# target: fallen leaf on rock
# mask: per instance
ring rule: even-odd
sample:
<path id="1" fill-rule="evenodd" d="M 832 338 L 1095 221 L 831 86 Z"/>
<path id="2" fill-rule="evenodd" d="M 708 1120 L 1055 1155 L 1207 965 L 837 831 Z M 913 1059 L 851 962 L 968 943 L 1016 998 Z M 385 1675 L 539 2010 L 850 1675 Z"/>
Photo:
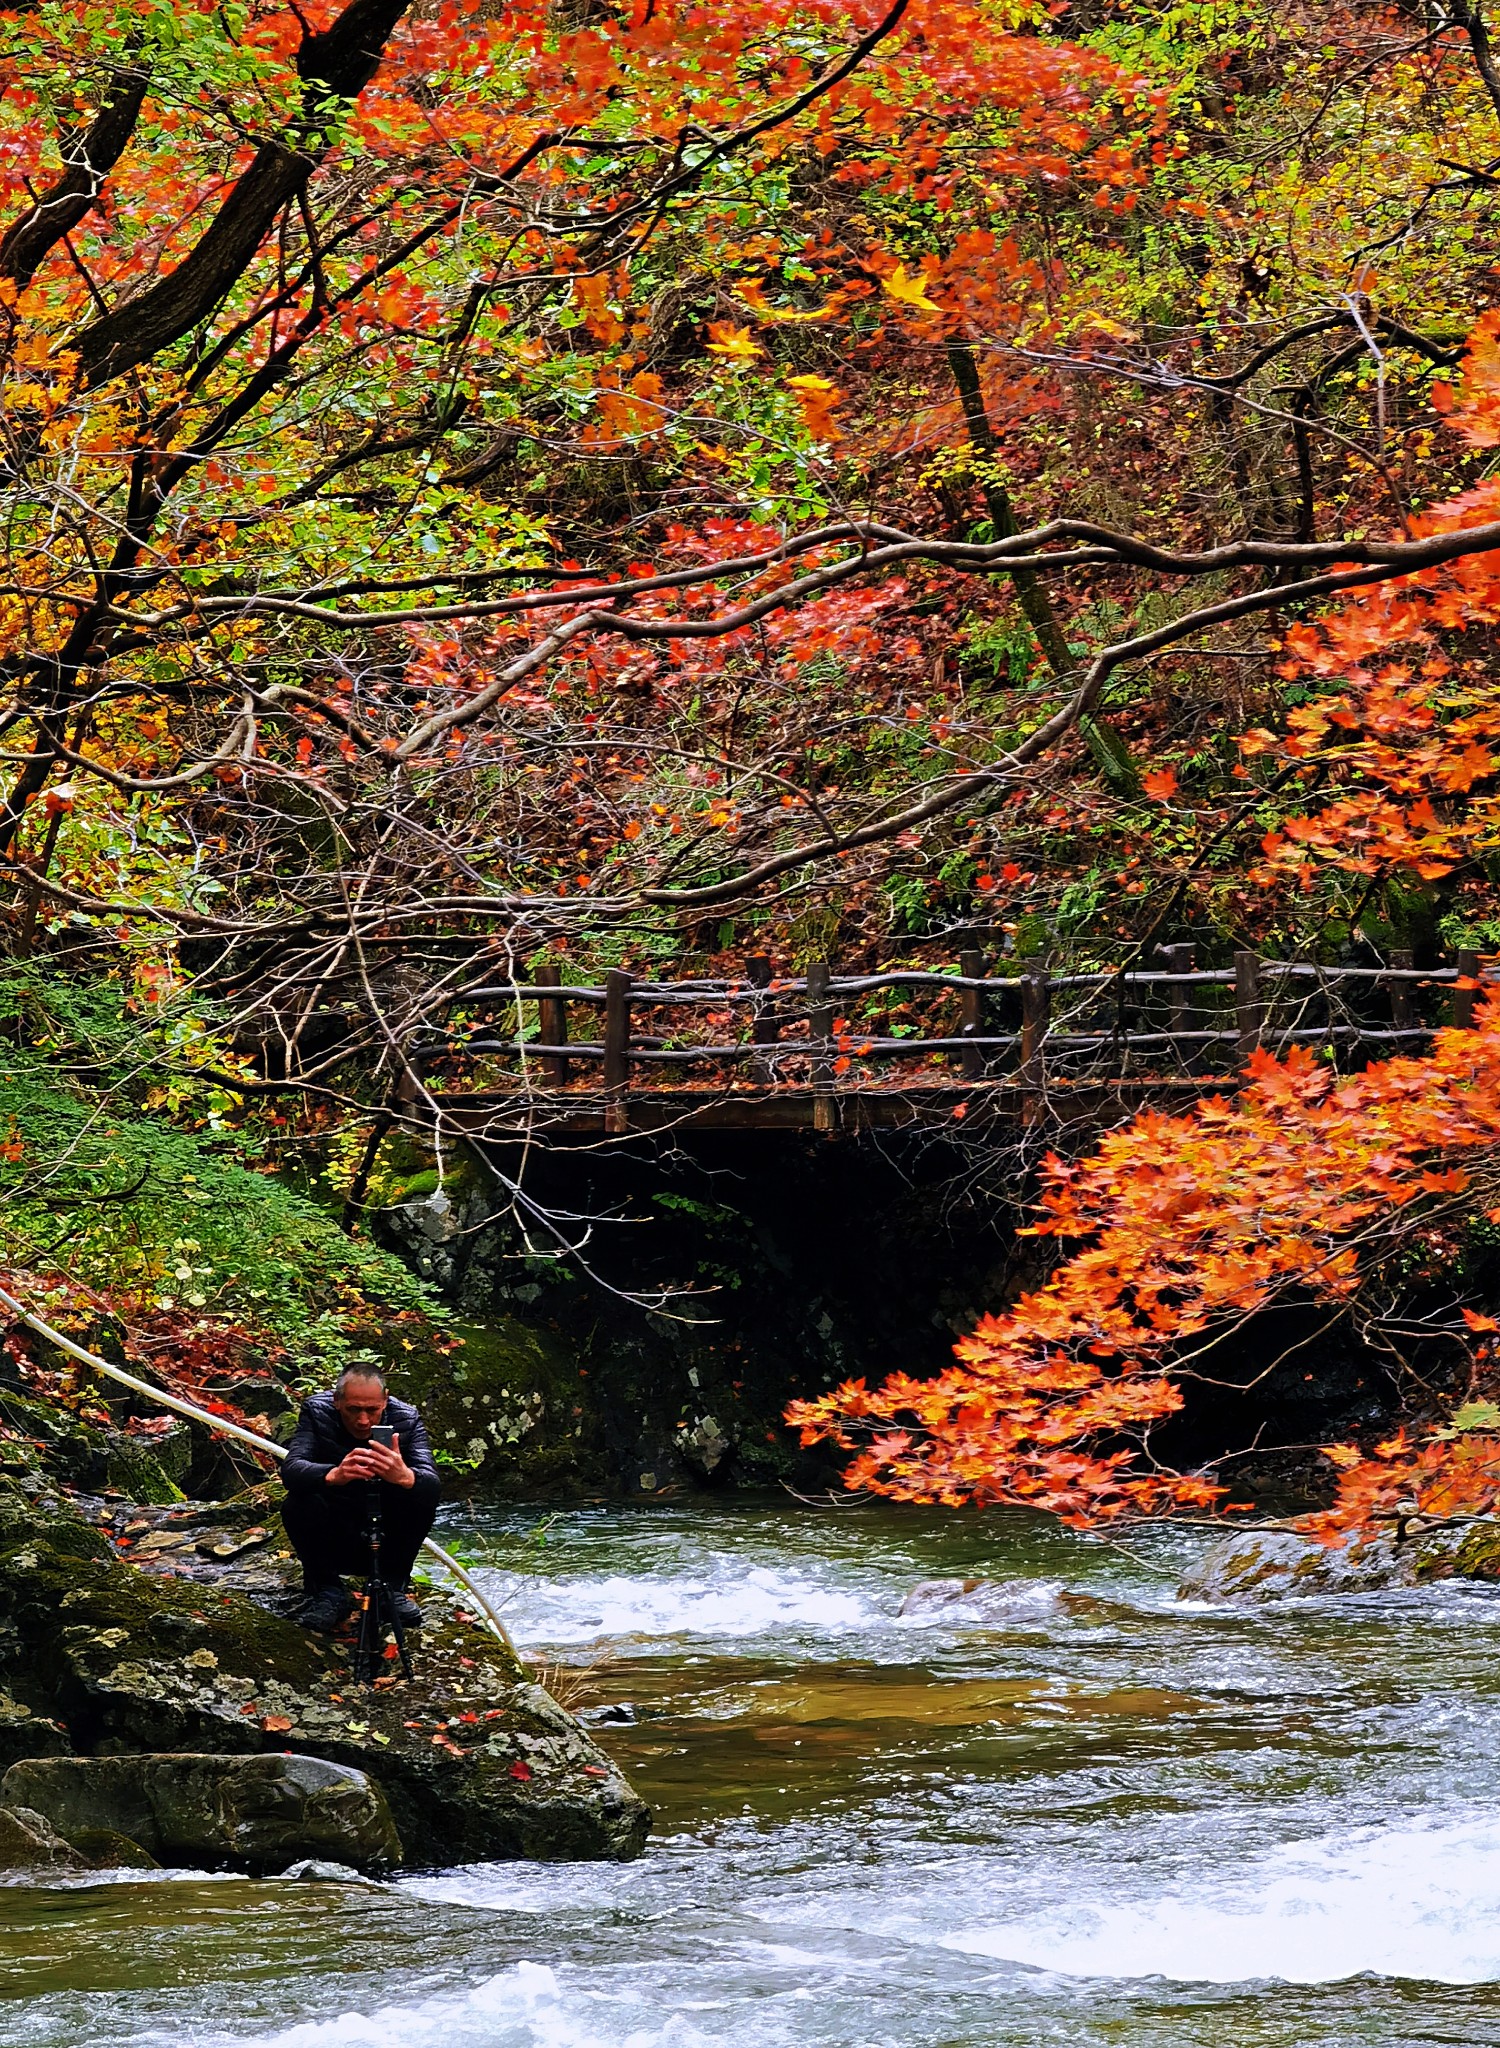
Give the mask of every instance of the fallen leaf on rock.
<path id="1" fill-rule="evenodd" d="M 268 1715 L 262 1718 L 261 1725 L 264 1732 L 273 1733 L 285 1732 L 290 1730 L 293 1724 L 290 1717 L 278 1715 Z"/>
<path id="2" fill-rule="evenodd" d="M 521 1781 L 529 1781 L 533 1775 L 531 1768 L 524 1760 L 518 1759 L 510 1767 L 508 1775 L 513 1779 Z"/>

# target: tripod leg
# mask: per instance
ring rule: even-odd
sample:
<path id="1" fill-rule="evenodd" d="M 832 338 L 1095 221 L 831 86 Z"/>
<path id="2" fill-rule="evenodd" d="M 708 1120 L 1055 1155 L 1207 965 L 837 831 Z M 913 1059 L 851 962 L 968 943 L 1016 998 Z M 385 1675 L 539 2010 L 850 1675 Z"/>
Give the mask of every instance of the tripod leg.
<path id="1" fill-rule="evenodd" d="M 377 1603 L 373 1586 L 367 1582 L 364 1596 L 353 1664 L 353 1673 L 356 1684 L 372 1682 L 379 1653 L 379 1641 Z"/>

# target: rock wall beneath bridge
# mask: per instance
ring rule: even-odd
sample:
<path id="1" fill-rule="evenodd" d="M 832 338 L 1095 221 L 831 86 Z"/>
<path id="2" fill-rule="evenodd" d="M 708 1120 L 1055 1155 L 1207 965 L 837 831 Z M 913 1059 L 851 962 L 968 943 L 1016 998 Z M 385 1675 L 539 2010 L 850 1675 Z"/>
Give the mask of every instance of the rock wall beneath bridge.
<path id="1" fill-rule="evenodd" d="M 610 1149 L 554 1147 L 528 1162 L 526 1191 L 543 1208 L 593 1219 L 582 1261 L 549 1260 L 528 1249 L 513 1221 L 493 1220 L 498 1186 L 469 1164 L 439 1190 L 431 1177 L 415 1179 L 407 1201 L 380 1219 L 383 1238 L 444 1291 L 468 1325 L 465 1346 L 446 1359 L 397 1354 L 399 1390 L 423 1401 L 440 1450 L 477 1489 L 534 1497 L 596 1495 L 643 1497 L 705 1487 L 782 1485 L 816 1493 L 838 1483 L 835 1464 L 800 1450 L 780 1419 L 787 1401 L 854 1377 L 942 1370 L 956 1338 L 1042 1275 L 1038 1241 L 1016 1236 L 1026 1190 L 1004 1161 L 987 1163 L 963 1134 L 873 1134 L 832 1143 L 796 1133 L 755 1133 L 629 1139 Z M 1389 1393 L 1378 1361 L 1332 1339 L 1295 1352 L 1261 1379 L 1270 1361 L 1304 1334 L 1295 1312 L 1229 1346 L 1210 1376 L 1255 1388 L 1196 1390 L 1179 1437 L 1192 1460 L 1252 1443 L 1304 1445 L 1381 1415 Z M 1315 1499 L 1333 1469 L 1305 1452 L 1292 1461 L 1261 1458 L 1235 1470 Z M 669 1297 L 665 1311 L 639 1305 L 654 1294 Z"/>

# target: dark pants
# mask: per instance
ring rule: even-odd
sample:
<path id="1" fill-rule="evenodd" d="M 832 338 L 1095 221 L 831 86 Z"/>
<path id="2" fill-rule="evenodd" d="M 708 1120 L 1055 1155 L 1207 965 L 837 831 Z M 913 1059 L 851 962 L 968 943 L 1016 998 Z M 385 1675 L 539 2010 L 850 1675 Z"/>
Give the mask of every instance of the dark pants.
<path id="1" fill-rule="evenodd" d="M 369 1527 L 369 1486 L 379 1486 L 382 1525 L 382 1573 L 387 1583 L 399 1588 L 406 1584 L 415 1558 L 435 1519 L 436 1503 L 409 1490 L 381 1482 L 356 1482 L 337 1489 L 327 1488 L 288 1494 L 282 1504 L 282 1523 L 303 1567 L 305 1583 L 310 1587 L 333 1583 L 345 1572 L 363 1575 L 370 1571 Z"/>

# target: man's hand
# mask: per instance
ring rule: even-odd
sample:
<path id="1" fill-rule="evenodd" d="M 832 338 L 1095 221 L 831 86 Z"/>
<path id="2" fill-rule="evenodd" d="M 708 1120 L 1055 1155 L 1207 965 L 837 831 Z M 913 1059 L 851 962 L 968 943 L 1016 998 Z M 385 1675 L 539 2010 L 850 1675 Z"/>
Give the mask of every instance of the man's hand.
<path id="1" fill-rule="evenodd" d="M 415 1475 L 405 1463 L 398 1440 L 387 1450 L 373 1443 L 360 1446 L 346 1455 L 340 1464 L 328 1471 L 326 1483 L 330 1485 L 344 1485 L 356 1481 L 379 1480 L 404 1488 L 414 1485 Z"/>

